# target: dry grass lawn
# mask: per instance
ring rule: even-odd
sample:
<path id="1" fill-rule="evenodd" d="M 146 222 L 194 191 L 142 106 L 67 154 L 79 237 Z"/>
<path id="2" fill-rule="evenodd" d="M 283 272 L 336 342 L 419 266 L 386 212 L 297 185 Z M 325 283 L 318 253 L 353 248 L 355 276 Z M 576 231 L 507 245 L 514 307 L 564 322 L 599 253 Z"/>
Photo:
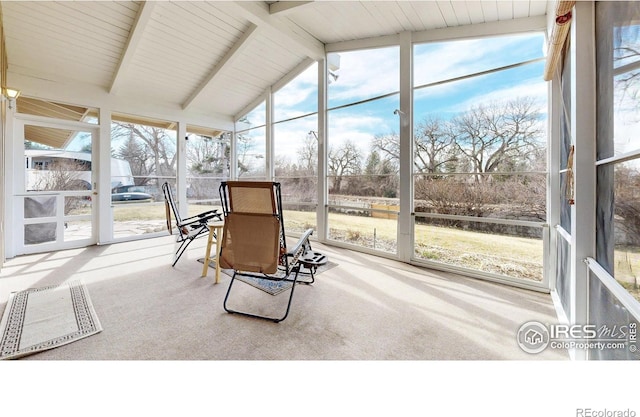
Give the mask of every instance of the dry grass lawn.
<path id="1" fill-rule="evenodd" d="M 538 281 L 542 279 L 543 257 L 543 243 L 541 239 L 518 237 L 418 224 L 415 228 L 415 254 L 417 258 L 475 269 L 504 275 Z M 336 240 L 389 252 L 395 252 L 397 239 L 397 220 L 329 213 L 330 238 Z M 628 247 L 616 248 L 615 257 L 616 279 L 636 297 L 640 300 L 640 248 Z M 152 231 L 163 230 L 165 219 L 165 210 L 164 203 L 126 204 L 113 205 L 115 222 L 158 222 L 158 227 Z M 315 212 L 285 211 L 285 225 L 288 232 L 300 232 L 310 228 L 315 228 Z M 216 208 L 221 211 L 220 206 L 200 205 L 190 205 L 188 210 L 189 216 L 208 210 Z"/>

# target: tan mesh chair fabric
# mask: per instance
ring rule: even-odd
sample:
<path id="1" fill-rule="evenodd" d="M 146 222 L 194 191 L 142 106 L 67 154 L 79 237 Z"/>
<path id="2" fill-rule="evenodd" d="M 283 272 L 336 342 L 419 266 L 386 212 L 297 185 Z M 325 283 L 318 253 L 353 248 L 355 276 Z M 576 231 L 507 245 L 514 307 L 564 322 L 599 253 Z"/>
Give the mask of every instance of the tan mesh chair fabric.
<path id="1" fill-rule="evenodd" d="M 310 284 L 314 282 L 313 274 L 315 270 L 305 265 L 311 271 L 311 280 L 300 281 L 298 276 L 302 265 L 299 257 L 311 249 L 308 239 L 313 229 L 308 229 L 291 253 L 287 252 L 282 213 L 281 183 L 260 181 L 255 182 L 243 181 L 221 182 L 219 189 L 225 219 L 219 259 L 220 267 L 234 270 L 223 304 L 225 311 L 278 322 L 284 320 L 288 315 L 296 283 Z M 236 278 L 250 285 L 267 281 L 286 281 L 290 287 L 283 287 L 289 294 L 285 312 L 281 316 L 257 314 L 257 308 L 239 310 L 232 306 L 237 302 L 241 305 L 246 303 L 239 300 L 228 302 Z"/>
<path id="2" fill-rule="evenodd" d="M 236 181 L 234 182 L 228 182 L 229 198 L 230 207 L 232 212 L 238 213 L 277 214 L 274 191 L 272 182 L 246 182 Z"/>
<path id="3" fill-rule="evenodd" d="M 271 214 L 254 214 L 230 212 L 225 220 L 220 260 L 220 267 L 234 269 L 238 271 L 243 271 L 270 274 L 277 272 L 280 247 L 280 241 L 279 237 L 280 225 L 279 219 Z"/>

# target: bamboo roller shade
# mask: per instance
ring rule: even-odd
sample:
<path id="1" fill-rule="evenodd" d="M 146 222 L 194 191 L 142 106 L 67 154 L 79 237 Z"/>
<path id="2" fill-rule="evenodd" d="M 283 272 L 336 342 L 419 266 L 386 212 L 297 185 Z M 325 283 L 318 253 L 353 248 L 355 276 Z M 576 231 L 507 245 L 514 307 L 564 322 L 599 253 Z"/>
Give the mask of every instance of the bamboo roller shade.
<path id="1" fill-rule="evenodd" d="M 559 62 L 564 48 L 572 17 L 572 10 L 576 2 L 577 1 L 559 1 L 556 6 L 556 16 L 549 43 L 548 54 L 544 72 L 544 80 L 547 81 L 551 80 Z"/>

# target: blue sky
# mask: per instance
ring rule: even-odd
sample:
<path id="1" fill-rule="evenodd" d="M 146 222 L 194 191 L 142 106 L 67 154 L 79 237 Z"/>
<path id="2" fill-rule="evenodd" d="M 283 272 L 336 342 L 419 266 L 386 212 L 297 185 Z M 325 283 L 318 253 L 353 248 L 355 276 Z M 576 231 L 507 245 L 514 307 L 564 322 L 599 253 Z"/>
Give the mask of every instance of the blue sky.
<path id="1" fill-rule="evenodd" d="M 414 86 L 419 86 L 544 57 L 544 34 L 530 34 L 423 44 L 414 46 Z M 417 124 L 428 114 L 449 118 L 480 103 L 498 102 L 521 96 L 530 96 L 538 98 L 542 112 L 546 114 L 547 84 L 543 79 L 544 60 L 504 71 L 414 90 L 414 120 Z M 341 53 L 337 80 L 331 80 L 328 91 L 329 108 L 343 105 L 399 91 L 399 47 L 389 47 Z M 338 146 L 347 139 L 360 146 L 363 152 L 368 153 L 372 137 L 378 134 L 398 133 L 400 118 L 392 112 L 399 107 L 399 95 L 329 112 L 329 146 Z M 275 120 L 286 119 L 315 111 L 317 107 L 317 68 L 315 64 L 274 95 Z M 297 142 L 315 128 L 315 118 L 307 118 L 281 124 L 276 127 L 276 153 L 295 159 Z M 256 125 L 265 120 L 254 113 L 250 118 Z M 263 107 L 257 112 L 263 115 Z M 256 136 L 256 140 L 264 139 Z"/>

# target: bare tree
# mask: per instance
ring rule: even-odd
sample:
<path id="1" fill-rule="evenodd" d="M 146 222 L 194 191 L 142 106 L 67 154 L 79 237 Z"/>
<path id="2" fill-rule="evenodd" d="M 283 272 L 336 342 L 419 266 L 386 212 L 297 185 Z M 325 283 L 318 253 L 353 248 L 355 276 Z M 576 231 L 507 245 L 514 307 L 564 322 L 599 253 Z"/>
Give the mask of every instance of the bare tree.
<path id="1" fill-rule="evenodd" d="M 257 156 L 250 153 L 254 146 L 254 141 L 252 137 L 240 133 L 237 137 L 237 147 L 236 152 L 238 172 L 238 178 L 251 171 L 253 161 L 250 159 Z"/>
<path id="2" fill-rule="evenodd" d="M 43 191 L 70 191 L 87 190 L 91 189 L 91 185 L 84 174 L 90 173 L 91 169 L 91 162 L 77 160 L 55 159 L 54 162 L 50 163 L 46 171 L 38 171 L 41 175 L 38 176 L 33 186 L 34 190 Z M 86 197 L 66 197 L 64 200 L 64 213 L 69 214 L 75 209 L 86 203 Z"/>
<path id="3" fill-rule="evenodd" d="M 318 146 L 317 139 L 311 135 L 307 135 L 303 141 L 302 140 L 302 145 L 297 151 L 300 163 L 299 169 L 307 171 L 309 175 L 315 175 L 317 171 L 318 157 Z"/>
<path id="4" fill-rule="evenodd" d="M 194 175 L 209 174 L 223 174 L 228 173 L 229 165 L 229 158 L 230 152 L 228 140 L 222 135 L 218 138 L 206 137 L 200 137 L 196 140 L 190 140 L 187 150 L 187 158 L 190 172 Z"/>
<path id="5" fill-rule="evenodd" d="M 38 176 L 33 186 L 34 190 L 43 191 L 47 191 L 52 190 L 56 191 L 79 190 L 87 190 L 91 188 L 90 183 L 83 179 L 83 173 L 91 172 L 91 162 L 58 158 L 49 164 L 46 171 L 36 171 L 42 174 Z"/>
<path id="6" fill-rule="evenodd" d="M 144 185 L 149 182 L 148 175 L 166 176 L 172 176 L 176 173 L 175 169 L 177 156 L 175 140 L 168 136 L 166 129 L 138 124 L 116 122 L 112 137 L 124 137 L 126 142 L 115 154 L 119 157 L 129 161 L 134 177 L 140 177 L 135 180 L 137 185 Z"/>
<path id="7" fill-rule="evenodd" d="M 516 166 L 529 163 L 538 152 L 540 148 L 539 142 L 542 134 L 542 130 L 539 121 L 540 113 L 533 98 L 528 97 L 515 99 L 502 104 L 479 105 L 456 117 L 451 122 L 449 133 L 453 141 L 460 151 L 470 162 L 473 173 L 487 173 L 496 172 L 501 169 L 505 171 L 513 171 Z M 478 181 L 480 176 L 475 176 Z"/>
<path id="8" fill-rule="evenodd" d="M 451 151 L 454 138 L 447 134 L 445 122 L 439 118 L 435 117 L 426 117 L 423 121 L 417 124 L 414 133 L 414 151 L 415 159 L 414 161 L 416 172 L 425 173 L 436 173 L 443 172 L 443 168 L 449 163 L 457 161 L 455 153 Z"/>
<path id="9" fill-rule="evenodd" d="M 616 164 L 615 169 L 615 182 L 614 186 L 615 198 L 614 210 L 617 217 L 617 225 L 619 235 L 616 236 L 617 244 L 636 245 L 640 245 L 640 171 L 631 165 L 621 164 Z"/>
<path id="10" fill-rule="evenodd" d="M 147 151 L 145 146 L 134 138 L 133 134 L 130 133 L 129 137 L 124 142 L 115 152 L 114 156 L 128 162 L 136 185 L 142 185 L 146 184 L 148 176 L 152 174 L 151 167 L 152 167 L 151 156 Z"/>
<path id="11" fill-rule="evenodd" d="M 444 172 L 448 164 L 456 162 L 458 158 L 452 148 L 452 144 L 455 139 L 447 132 L 447 123 L 438 117 L 426 116 L 424 120 L 416 125 L 414 132 L 414 162 L 415 172 L 420 173 L 433 173 Z M 392 133 L 384 135 L 376 135 L 373 142 L 375 150 L 379 151 L 385 160 L 392 161 L 393 165 L 397 167 L 400 159 L 399 151 L 399 138 L 397 134 Z"/>
<path id="12" fill-rule="evenodd" d="M 394 160 L 390 159 L 382 159 L 375 147 L 366 159 L 364 171 L 364 182 L 361 186 L 358 194 L 372 196 L 381 196 L 389 198 L 393 198 L 397 197 L 398 191 L 398 167 Z"/>
<path id="13" fill-rule="evenodd" d="M 394 166 L 398 166 L 400 159 L 400 142 L 398 134 L 394 133 L 388 134 L 379 134 L 374 136 L 373 143 L 373 152 L 378 152 L 378 157 L 383 160 L 393 161 Z"/>
<path id="14" fill-rule="evenodd" d="M 361 152 L 355 144 L 349 140 L 346 140 L 338 149 L 330 148 L 328 154 L 328 169 L 329 175 L 334 177 L 332 193 L 340 193 L 343 179 L 345 175 L 355 175 L 359 173 L 361 168 Z"/>

